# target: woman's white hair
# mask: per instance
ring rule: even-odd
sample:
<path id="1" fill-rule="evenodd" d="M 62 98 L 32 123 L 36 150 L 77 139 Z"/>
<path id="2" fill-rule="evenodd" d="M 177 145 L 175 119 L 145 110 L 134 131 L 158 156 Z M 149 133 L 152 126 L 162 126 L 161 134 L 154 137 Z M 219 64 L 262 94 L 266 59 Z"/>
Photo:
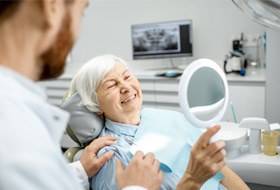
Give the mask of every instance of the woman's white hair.
<path id="1" fill-rule="evenodd" d="M 81 104 L 82 104 L 87 107 L 87 109 L 91 111 L 96 113 L 100 112 L 99 104 L 97 95 L 96 90 L 104 76 L 118 63 L 123 64 L 127 69 L 127 65 L 126 62 L 122 59 L 113 55 L 103 55 L 95 57 L 85 64 L 82 67 L 72 79 L 68 93 L 65 98 L 65 100 L 70 97 L 77 92 L 78 92 L 81 98 Z"/>

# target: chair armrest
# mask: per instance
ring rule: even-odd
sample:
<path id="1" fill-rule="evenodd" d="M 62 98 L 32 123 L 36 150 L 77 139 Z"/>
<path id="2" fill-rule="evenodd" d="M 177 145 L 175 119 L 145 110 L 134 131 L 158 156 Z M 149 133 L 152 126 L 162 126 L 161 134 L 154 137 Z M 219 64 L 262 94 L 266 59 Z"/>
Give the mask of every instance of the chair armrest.
<path id="1" fill-rule="evenodd" d="M 73 162 L 75 156 L 77 152 L 78 152 L 84 148 L 80 147 L 72 147 L 68 149 L 67 149 L 64 154 L 64 156 L 70 163 Z"/>

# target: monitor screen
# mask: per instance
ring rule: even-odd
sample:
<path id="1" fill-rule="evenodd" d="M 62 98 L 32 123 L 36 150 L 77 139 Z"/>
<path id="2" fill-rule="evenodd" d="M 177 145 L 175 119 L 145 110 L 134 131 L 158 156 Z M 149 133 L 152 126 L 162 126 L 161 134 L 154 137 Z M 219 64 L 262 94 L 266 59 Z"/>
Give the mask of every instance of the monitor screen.
<path id="1" fill-rule="evenodd" d="M 185 20 L 183 21 L 175 21 L 155 23 L 146 24 L 142 24 L 132 25 L 131 29 L 132 31 L 133 58 L 134 59 L 162 58 L 177 57 L 181 57 L 192 56 L 193 51 L 192 50 L 192 20 Z"/>

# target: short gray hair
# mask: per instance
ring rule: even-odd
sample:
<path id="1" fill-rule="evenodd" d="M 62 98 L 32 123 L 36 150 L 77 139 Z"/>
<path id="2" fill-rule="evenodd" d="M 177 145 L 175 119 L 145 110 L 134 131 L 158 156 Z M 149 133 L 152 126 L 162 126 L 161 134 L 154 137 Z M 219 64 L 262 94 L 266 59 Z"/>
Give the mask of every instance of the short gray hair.
<path id="1" fill-rule="evenodd" d="M 122 59 L 113 55 L 103 55 L 95 57 L 85 64 L 82 67 L 72 79 L 68 93 L 65 98 L 66 99 L 70 97 L 77 92 L 79 93 L 82 100 L 81 103 L 82 104 L 87 107 L 88 110 L 98 113 L 100 110 L 98 99 L 96 92 L 96 89 L 99 85 L 104 76 L 118 63 L 123 64 L 127 69 L 127 65 L 126 62 Z"/>

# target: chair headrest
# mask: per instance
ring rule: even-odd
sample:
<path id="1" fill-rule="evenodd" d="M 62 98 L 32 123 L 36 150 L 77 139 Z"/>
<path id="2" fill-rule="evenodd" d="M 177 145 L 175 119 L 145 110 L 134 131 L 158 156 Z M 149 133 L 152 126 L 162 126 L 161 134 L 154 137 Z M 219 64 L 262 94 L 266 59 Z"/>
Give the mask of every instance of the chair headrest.
<path id="1" fill-rule="evenodd" d="M 82 144 L 86 144 L 90 142 L 97 137 L 100 133 L 104 126 L 104 121 L 100 116 L 95 113 L 88 110 L 85 106 L 81 104 L 81 98 L 78 92 L 74 94 L 63 103 L 62 108 L 70 113 L 70 118 L 68 126 L 73 132 L 77 139 L 75 140 L 75 138 L 71 137 L 74 141 L 78 141 L 80 141 L 76 143 Z M 69 130 L 66 131 L 69 133 Z M 70 133 L 69 136 L 71 136 Z"/>

